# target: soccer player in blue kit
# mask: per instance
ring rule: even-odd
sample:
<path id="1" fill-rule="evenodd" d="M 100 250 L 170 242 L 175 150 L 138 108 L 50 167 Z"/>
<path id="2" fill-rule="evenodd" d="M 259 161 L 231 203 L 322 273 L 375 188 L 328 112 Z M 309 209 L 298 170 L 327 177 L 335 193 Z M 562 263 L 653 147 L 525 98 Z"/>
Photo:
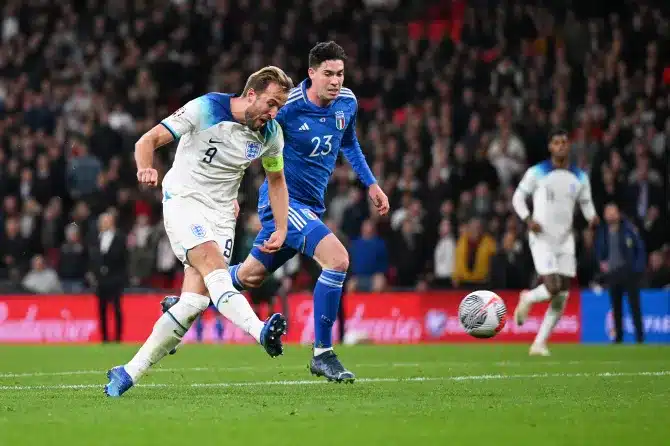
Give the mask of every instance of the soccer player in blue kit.
<path id="1" fill-rule="evenodd" d="M 287 239 L 279 252 L 268 254 L 258 249 L 274 230 L 273 214 L 269 204 L 267 180 L 261 187 L 259 193 L 258 212 L 263 226 L 254 243 L 254 247 L 244 262 L 230 268 L 233 284 L 239 289 L 259 287 L 266 277 L 298 253 L 302 253 L 315 259 L 323 269 L 313 290 L 315 343 L 310 368 L 311 373 L 338 382 L 354 382 L 355 375 L 343 367 L 332 347 L 332 327 L 337 317 L 342 290 L 349 264 L 348 251 L 321 219 L 325 211 L 324 196 L 331 175 L 336 165 L 340 149 L 362 182 L 368 189 L 368 193 L 379 214 L 384 215 L 389 211 L 389 199 L 379 186 L 364 157 L 356 135 L 357 100 L 352 91 L 343 87 L 345 52 L 337 43 L 331 41 L 316 44 L 309 53 L 309 77 L 290 92 L 286 104 L 279 112 L 276 119 L 283 129 L 285 141 L 284 152 L 284 170 L 289 193 L 289 218 Z"/>

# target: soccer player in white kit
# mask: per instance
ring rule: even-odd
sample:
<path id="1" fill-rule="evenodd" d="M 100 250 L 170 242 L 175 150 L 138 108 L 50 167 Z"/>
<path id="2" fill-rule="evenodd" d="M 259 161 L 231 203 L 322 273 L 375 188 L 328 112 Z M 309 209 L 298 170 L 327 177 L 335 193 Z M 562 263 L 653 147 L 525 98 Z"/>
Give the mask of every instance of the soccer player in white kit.
<path id="1" fill-rule="evenodd" d="M 293 86 L 291 79 L 278 67 L 265 67 L 250 76 L 241 96 L 218 93 L 210 93 L 192 100 L 141 137 L 135 147 L 138 182 L 155 187 L 158 182 L 158 173 L 152 166 L 154 150 L 174 140 L 179 140 L 174 163 L 162 182 L 164 223 L 174 254 L 186 265 L 181 298 L 158 319 L 149 338 L 128 364 L 110 369 L 108 373 L 109 382 L 105 387 L 106 395 L 117 397 L 133 386 L 152 366 L 178 345 L 194 321 L 212 302 L 223 315 L 252 336 L 272 358 L 283 353 L 281 338 L 287 329 L 284 315 L 274 314 L 264 323 L 260 321 L 244 296 L 234 288 L 228 268 L 233 247 L 236 213 L 236 199 L 241 180 L 246 169 L 254 159 L 260 158 L 267 174 L 272 209 L 275 217 L 275 230 L 261 248 L 268 253 L 276 252 L 283 244 L 287 233 L 288 211 L 288 193 L 283 170 L 283 132 L 275 118 Z"/>
<path id="2" fill-rule="evenodd" d="M 595 227 L 599 220 L 592 201 L 590 182 L 587 173 L 569 163 L 570 146 L 567 132 L 563 130 L 555 130 L 550 134 L 549 143 L 550 159 L 529 168 L 519 184 L 513 196 L 513 207 L 520 218 L 526 222 L 529 230 L 529 243 L 535 268 L 543 283 L 530 291 L 523 291 L 514 314 L 516 323 L 520 326 L 524 323 L 533 304 L 538 302 L 551 301 L 530 351 L 530 355 L 548 356 L 550 354 L 546 344 L 551 333 L 563 313 L 567 301 L 570 280 L 576 276 L 576 264 L 575 245 L 573 233 L 573 219 L 575 206 L 578 202 L 582 212 L 591 227 Z M 532 195 L 533 213 L 529 211 L 526 201 Z"/>

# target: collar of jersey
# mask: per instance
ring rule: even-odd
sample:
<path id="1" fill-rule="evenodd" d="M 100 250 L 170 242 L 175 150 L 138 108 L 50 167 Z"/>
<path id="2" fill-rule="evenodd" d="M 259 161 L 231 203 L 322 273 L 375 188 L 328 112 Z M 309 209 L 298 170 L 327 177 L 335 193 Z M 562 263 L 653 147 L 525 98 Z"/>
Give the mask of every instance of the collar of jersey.
<path id="1" fill-rule="evenodd" d="M 324 111 L 330 109 L 336 101 L 337 97 L 326 106 L 322 107 L 315 104 L 310 101 L 307 95 L 307 90 L 311 84 L 311 79 L 307 78 L 301 82 L 302 93 L 304 101 L 308 106 L 316 110 Z"/>

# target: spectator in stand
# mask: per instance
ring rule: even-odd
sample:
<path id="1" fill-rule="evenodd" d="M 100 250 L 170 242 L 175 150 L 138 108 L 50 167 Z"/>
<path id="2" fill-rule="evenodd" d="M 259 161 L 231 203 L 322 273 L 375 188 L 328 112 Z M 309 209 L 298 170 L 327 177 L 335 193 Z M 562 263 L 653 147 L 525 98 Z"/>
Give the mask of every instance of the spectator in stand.
<path id="1" fill-rule="evenodd" d="M 649 269 L 646 276 L 645 285 L 651 288 L 670 288 L 670 270 L 665 264 L 663 252 L 655 251 L 650 254 L 649 259 Z"/>
<path id="2" fill-rule="evenodd" d="M 489 159 L 491 163 L 497 170 L 499 177 L 503 185 L 508 185 L 512 183 L 513 178 L 522 174 L 525 167 L 526 150 L 520 138 L 511 131 L 510 124 L 501 115 L 498 119 L 499 123 L 499 134 L 494 138 L 489 147 L 488 152 Z"/>
<path id="3" fill-rule="evenodd" d="M 490 287 L 494 289 L 521 289 L 527 286 L 529 282 L 529 266 L 526 261 L 524 246 L 522 242 L 515 231 L 507 231 L 504 235 L 502 239 L 501 247 L 491 260 L 490 275 Z"/>
<path id="4" fill-rule="evenodd" d="M 123 291 L 128 281 L 126 239 L 123 233 L 117 230 L 115 223 L 115 215 L 111 210 L 100 215 L 98 222 L 98 228 L 97 237 L 93 238 L 88 250 L 90 254 L 90 269 L 86 276 L 95 290 L 99 303 L 99 320 L 103 343 L 109 342 L 111 338 L 107 329 L 107 317 L 109 305 L 113 306 L 116 324 L 115 337 L 116 342 L 121 342 L 122 336 L 123 322 L 121 308 L 121 299 Z"/>
<path id="5" fill-rule="evenodd" d="M 486 287 L 490 278 L 490 273 L 491 261 L 496 251 L 496 244 L 493 238 L 489 235 L 484 233 L 482 222 L 479 218 L 471 218 L 459 239 L 456 247 L 455 268 L 452 279 L 456 287 L 467 288 L 471 288 Z"/>
<path id="6" fill-rule="evenodd" d="M 594 232 L 591 229 L 587 228 L 582 231 L 581 244 L 577 251 L 577 274 L 579 285 L 583 287 L 589 287 L 596 282 L 600 275 L 595 248 Z"/>
<path id="7" fill-rule="evenodd" d="M 64 223 L 62 212 L 62 201 L 58 196 L 51 198 L 43 214 L 40 237 L 41 245 L 45 252 L 58 248 L 62 239 L 62 234 L 61 234 Z"/>
<path id="8" fill-rule="evenodd" d="M 129 261 L 130 283 L 133 286 L 139 286 L 146 283 L 153 272 L 156 260 L 155 258 L 158 241 L 150 224 L 148 215 L 144 214 L 137 215 L 134 225 L 128 236 L 127 243 L 129 254 Z"/>
<path id="9" fill-rule="evenodd" d="M 76 224 L 72 223 L 66 227 L 65 234 L 65 241 L 60 248 L 59 259 L 59 276 L 62 280 L 63 288 L 68 292 L 82 292 L 85 286 L 85 276 L 88 268 L 87 261 L 88 261 L 85 246 L 82 239 L 79 227 Z"/>
<path id="10" fill-rule="evenodd" d="M 13 216 L 5 220 L 5 231 L 0 244 L 0 259 L 2 262 L 2 270 L 4 277 L 14 281 L 19 279 L 21 274 L 25 268 L 27 260 L 26 259 L 28 252 L 28 242 L 20 235 L 20 227 L 18 219 Z"/>
<path id="11" fill-rule="evenodd" d="M 378 292 L 382 291 L 386 286 L 386 275 L 389 260 L 388 253 L 385 241 L 377 235 L 377 231 L 374 222 L 370 220 L 363 221 L 360 238 L 353 240 L 349 249 L 351 261 L 351 276 L 348 283 L 349 291 Z"/>
<path id="12" fill-rule="evenodd" d="M 63 291 L 59 278 L 55 270 L 47 267 L 43 256 L 37 255 L 31 259 L 31 268 L 27 275 L 22 279 L 22 286 L 28 291 L 32 293 L 43 294 L 49 294 L 62 293 Z"/>
<path id="13" fill-rule="evenodd" d="M 79 198 L 84 197 L 95 192 L 97 188 L 97 178 L 102 169 L 100 161 L 94 156 L 89 154 L 87 146 L 84 143 L 76 145 L 73 149 L 73 154 L 68 166 L 68 178 L 70 195 L 74 198 Z"/>
<path id="14" fill-rule="evenodd" d="M 616 336 L 615 334 L 615 342 L 620 344 L 623 340 L 623 296 L 626 291 L 635 329 L 636 341 L 641 344 L 644 340 L 644 334 L 640 301 L 640 285 L 646 262 L 646 253 L 644 242 L 631 222 L 621 217 L 618 206 L 610 202 L 605 208 L 604 221 L 599 228 L 596 243 L 596 250 L 601 272 L 605 274 L 611 297 Z"/>
<path id="15" fill-rule="evenodd" d="M 396 270 L 396 286 L 403 288 L 410 288 L 415 286 L 422 268 L 417 260 L 421 258 L 423 250 L 421 243 L 421 234 L 416 231 L 416 227 L 412 221 L 408 219 L 402 223 L 400 231 L 395 232 L 392 250 L 392 256 Z"/>
<path id="16" fill-rule="evenodd" d="M 437 288 L 452 288 L 452 276 L 454 272 L 456 243 L 453 235 L 451 222 L 445 219 L 440 222 L 439 231 L 439 239 L 434 252 L 434 277 L 433 286 Z"/>
<path id="17" fill-rule="evenodd" d="M 656 229 L 669 218 L 670 80 L 664 74 L 670 15 L 660 2 L 628 2 L 566 14 L 560 3 L 500 5 L 470 4 L 463 12 L 444 1 L 444 23 L 463 23 L 442 33 L 430 24 L 438 17 L 424 2 L 390 2 L 389 8 L 373 8 L 353 0 L 330 3 L 317 15 L 304 14 L 303 2 L 288 0 L 281 3 L 287 14 L 272 14 L 270 2 L 228 2 L 225 8 L 209 5 L 217 2 L 166 2 L 157 17 L 153 3 L 74 1 L 12 1 L 0 9 L 3 36 L 0 40 L 0 196 L 17 198 L 13 213 L 0 215 L 2 233 L 8 218 L 22 219 L 25 201 L 35 198 L 42 208 L 39 241 L 26 252 L 23 263 L 40 252 L 49 260 L 62 244 L 65 224 L 76 222 L 85 241 L 96 233 L 87 226 L 111 205 L 119 209 L 118 227 L 130 232 L 138 215 L 150 212 L 150 221 L 159 220 L 160 197 L 138 193 L 132 149 L 134 141 L 162 116 L 174 111 L 178 105 L 209 91 L 242 90 L 243 75 L 272 61 L 298 80 L 307 69 L 301 56 L 325 28 L 357 58 L 345 75 L 358 100 L 357 131 L 366 157 L 391 200 L 393 217 L 376 221 L 379 234 L 391 248 L 389 269 L 401 271 L 402 282 L 413 288 L 430 271 L 441 219 L 450 219 L 455 235 L 473 216 L 486 215 L 489 232 L 502 243 L 510 213 L 509 202 L 519 173 L 546 157 L 546 134 L 550 127 L 568 127 L 573 138 L 574 160 L 590 176 L 596 208 L 601 216 L 605 204 L 615 200 L 636 223 L 653 251 L 670 244 L 670 231 Z M 325 206 L 341 232 L 357 239 L 364 220 L 369 218 L 367 198 L 357 190 L 348 164 L 337 165 Z M 252 167 L 243 180 L 240 198 L 245 214 L 255 213 L 255 198 L 264 171 Z M 181 274 L 170 255 L 152 254 L 170 286 Z M 420 227 L 415 224 L 401 230 L 413 199 L 421 198 Z M 408 242 L 421 249 L 415 265 L 408 265 L 406 255 L 395 254 L 398 245 Z M 69 155 L 81 147 L 93 157 L 80 175 L 67 168 L 82 161 Z M 431 36 L 388 31 L 406 28 L 409 21 L 426 24 Z M 156 166 L 168 166 L 173 150 L 156 152 Z M 236 19 L 254 14 L 256 7 L 268 20 L 249 22 Z M 277 45 L 263 45 L 267 32 L 273 30 Z M 166 245 L 159 243 L 145 248 L 157 251 Z M 488 185 L 487 195 L 478 184 Z M 357 20 L 332 20 L 346 16 Z M 576 222 L 580 234 L 584 222 Z"/>
<path id="18" fill-rule="evenodd" d="M 659 181 L 658 174 L 650 177 L 648 157 L 640 159 L 634 172 L 631 173 L 631 179 L 628 194 L 628 198 L 627 202 L 631 204 L 629 211 L 629 215 L 633 216 L 637 222 L 643 221 L 650 206 L 658 206 L 657 200 L 662 194 L 658 185 Z"/>
<path id="19" fill-rule="evenodd" d="M 666 237 L 668 232 L 660 217 L 661 213 L 658 206 L 651 206 L 647 211 L 643 221 L 641 223 L 643 237 L 647 251 L 652 252 L 662 249 L 668 242 Z"/>

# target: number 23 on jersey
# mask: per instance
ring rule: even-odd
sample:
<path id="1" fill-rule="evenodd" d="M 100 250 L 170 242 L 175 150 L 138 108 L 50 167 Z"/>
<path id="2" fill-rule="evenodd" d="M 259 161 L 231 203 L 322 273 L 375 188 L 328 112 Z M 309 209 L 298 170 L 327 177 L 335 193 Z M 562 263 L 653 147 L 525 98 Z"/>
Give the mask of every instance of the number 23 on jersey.
<path id="1" fill-rule="evenodd" d="M 334 135 L 324 135 L 321 137 L 316 136 L 311 139 L 313 145 L 313 149 L 309 156 L 310 157 L 326 156 L 332 151 L 332 147 L 331 140 Z"/>

